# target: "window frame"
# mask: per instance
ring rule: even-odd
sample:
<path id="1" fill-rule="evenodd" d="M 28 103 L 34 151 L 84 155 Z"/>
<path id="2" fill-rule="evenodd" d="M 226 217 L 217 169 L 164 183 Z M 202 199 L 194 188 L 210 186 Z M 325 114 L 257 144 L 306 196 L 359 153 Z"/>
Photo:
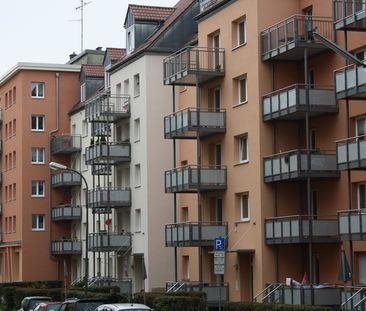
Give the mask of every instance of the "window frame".
<path id="1" fill-rule="evenodd" d="M 45 148 L 39 147 L 32 147 L 31 150 L 31 164 L 37 164 L 35 165 L 45 164 Z M 36 161 L 33 161 L 33 151 L 35 151 L 36 159 Z M 42 157 L 42 161 L 39 160 L 39 156 L 41 150 Z"/>
<path id="2" fill-rule="evenodd" d="M 41 198 L 45 197 L 45 181 L 43 180 L 32 180 L 31 183 L 31 196 L 34 198 Z M 34 182 L 36 185 L 36 192 L 34 195 L 33 191 L 33 188 Z M 43 185 L 42 187 L 43 190 L 41 194 L 40 193 L 40 188 L 38 187 L 42 184 Z"/>
<path id="3" fill-rule="evenodd" d="M 45 130 L 45 115 L 32 115 L 31 118 L 31 131 L 34 132 L 44 132 Z M 33 118 L 36 118 L 36 128 L 33 128 Z M 39 129 L 40 122 L 39 121 L 41 117 L 42 119 L 42 125 L 43 129 Z"/>
<path id="4" fill-rule="evenodd" d="M 248 101 L 248 86 L 247 75 L 240 77 L 237 80 L 238 96 L 238 100 L 237 105 L 242 105 L 247 103 Z M 244 92 L 245 96 L 245 100 L 244 101 L 240 100 L 242 99 L 242 91 L 241 82 L 244 81 L 245 81 L 245 88 Z"/>
<path id="5" fill-rule="evenodd" d="M 245 45 L 247 42 L 247 35 L 246 18 L 244 17 L 242 18 L 236 22 L 236 47 L 239 47 Z M 240 42 L 240 27 L 241 23 L 243 26 L 243 33 L 244 39 L 243 37 L 243 42 Z"/>
<path id="6" fill-rule="evenodd" d="M 31 82 L 31 97 L 35 99 L 44 99 L 45 97 L 45 83 L 43 82 Z M 40 97 L 39 92 L 39 86 L 42 85 L 43 87 L 43 93 Z M 36 86 L 36 94 L 34 97 L 33 92 L 34 86 Z"/>
<path id="7" fill-rule="evenodd" d="M 45 231 L 45 215 L 43 214 L 32 214 L 32 231 L 40 232 L 41 231 Z M 36 227 L 33 227 L 33 221 L 34 217 L 36 221 L 35 222 Z M 40 218 L 42 218 L 42 227 L 40 227 Z"/>
<path id="8" fill-rule="evenodd" d="M 134 77 L 134 97 L 139 97 L 141 92 L 141 83 L 140 74 L 135 74 Z"/>
<path id="9" fill-rule="evenodd" d="M 250 212 L 249 197 L 249 193 L 247 192 L 242 192 L 244 193 L 240 193 L 240 198 L 239 196 L 240 204 L 240 221 L 243 222 L 249 222 L 250 220 Z M 247 217 L 243 217 L 243 198 L 246 197 L 246 201 Z"/>
<path id="10" fill-rule="evenodd" d="M 359 210 L 364 209 L 366 208 L 366 183 L 364 182 L 362 182 L 357 184 L 357 207 Z M 361 190 L 361 186 L 363 187 L 364 197 L 363 202 L 365 206 L 363 207 L 361 207 Z"/>
<path id="11" fill-rule="evenodd" d="M 248 140 L 248 136 L 249 135 L 245 134 L 238 137 L 238 139 L 239 159 L 239 163 L 241 164 L 250 162 L 249 161 L 249 150 L 248 145 L 249 147 Z M 245 159 L 243 159 L 242 144 L 242 142 L 245 138 L 246 151 L 245 156 L 246 154 Z"/>

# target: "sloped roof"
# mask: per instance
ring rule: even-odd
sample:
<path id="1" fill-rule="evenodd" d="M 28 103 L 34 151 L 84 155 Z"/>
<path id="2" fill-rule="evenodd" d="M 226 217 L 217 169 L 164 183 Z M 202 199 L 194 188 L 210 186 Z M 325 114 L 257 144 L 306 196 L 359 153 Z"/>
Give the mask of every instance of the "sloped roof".
<path id="1" fill-rule="evenodd" d="M 106 48 L 106 52 L 108 53 L 110 57 L 112 62 L 119 60 L 124 57 L 125 57 L 126 53 L 126 49 L 122 48 Z"/>
<path id="2" fill-rule="evenodd" d="M 104 69 L 103 65 L 99 65 L 83 64 L 81 70 L 82 71 L 84 72 L 87 77 L 98 77 L 103 78 L 104 76 Z"/>
<path id="3" fill-rule="evenodd" d="M 175 10 L 175 8 L 170 7 L 150 6 L 140 5 L 130 4 L 129 7 L 135 19 L 135 20 L 148 21 L 165 21 Z"/>

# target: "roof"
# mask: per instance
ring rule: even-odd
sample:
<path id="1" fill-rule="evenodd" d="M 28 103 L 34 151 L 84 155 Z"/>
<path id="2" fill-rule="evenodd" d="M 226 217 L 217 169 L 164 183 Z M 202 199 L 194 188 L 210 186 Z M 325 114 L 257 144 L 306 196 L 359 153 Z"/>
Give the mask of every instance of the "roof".
<path id="1" fill-rule="evenodd" d="M 76 55 L 66 63 L 71 64 L 73 64 L 83 57 L 88 54 L 100 55 L 104 55 L 105 51 L 101 50 L 103 49 L 97 50 L 85 49 L 87 50 L 84 50 L 80 53 Z"/>
<path id="2" fill-rule="evenodd" d="M 151 310 L 149 307 L 143 304 L 133 303 L 114 303 L 112 304 L 107 304 L 99 306 L 98 309 L 101 310 L 106 306 L 108 306 L 110 309 L 118 311 L 121 310 L 143 310 L 147 310 L 145 311 Z"/>
<path id="3" fill-rule="evenodd" d="M 125 57 L 126 53 L 126 49 L 122 48 L 106 48 L 106 53 L 108 53 L 110 57 L 112 62 L 119 60 L 124 57 Z"/>
<path id="4" fill-rule="evenodd" d="M 169 7 L 150 6 L 129 4 L 129 7 L 135 19 L 135 20 L 146 21 L 165 21 L 175 10 L 175 8 Z"/>
<path id="5" fill-rule="evenodd" d="M 85 74 L 87 77 L 94 77 L 103 78 L 104 76 L 104 69 L 103 65 L 99 65 L 83 64 L 81 68 L 82 72 L 83 70 Z"/>

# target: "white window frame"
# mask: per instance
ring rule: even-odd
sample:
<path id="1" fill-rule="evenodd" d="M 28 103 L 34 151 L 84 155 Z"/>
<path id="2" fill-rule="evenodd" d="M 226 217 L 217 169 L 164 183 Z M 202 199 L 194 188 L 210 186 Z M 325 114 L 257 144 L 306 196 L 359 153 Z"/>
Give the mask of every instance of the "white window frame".
<path id="1" fill-rule="evenodd" d="M 31 191 L 32 197 L 45 197 L 45 181 L 41 180 L 32 180 L 31 187 Z M 33 193 L 33 185 L 35 185 L 36 193 Z M 42 191 L 40 191 L 40 185 L 42 185 Z"/>
<path id="2" fill-rule="evenodd" d="M 249 161 L 249 155 L 248 140 L 248 136 L 249 135 L 245 134 L 241 136 L 240 136 L 238 140 L 239 148 L 239 163 L 248 163 Z M 242 143 L 245 139 L 246 150 L 245 159 L 243 159 L 243 156 Z"/>
<path id="3" fill-rule="evenodd" d="M 141 92 L 140 87 L 141 87 L 140 80 L 140 76 L 139 74 L 135 74 L 134 77 L 134 97 L 136 97 L 140 96 L 140 90 Z"/>
<path id="4" fill-rule="evenodd" d="M 245 192 L 247 193 L 240 193 L 240 221 L 245 222 L 251 221 L 250 220 L 250 214 L 249 197 L 249 193 Z M 244 217 L 243 214 L 243 198 L 246 197 L 247 209 L 247 217 Z"/>
<path id="5" fill-rule="evenodd" d="M 83 102 L 86 100 L 86 83 L 82 83 L 80 86 L 80 101 Z"/>
<path id="6" fill-rule="evenodd" d="M 34 132 L 44 132 L 45 130 L 45 116 L 43 115 L 32 115 L 31 118 L 31 130 Z M 34 130 L 33 125 L 33 118 L 36 118 L 36 127 Z M 40 122 L 40 118 L 42 121 L 42 125 L 43 129 L 39 129 Z"/>
<path id="7" fill-rule="evenodd" d="M 247 42 L 246 22 L 246 18 L 242 18 L 236 22 L 236 41 L 237 39 L 236 46 L 238 47 L 246 44 Z M 242 42 L 240 42 L 240 25 L 243 25 L 244 29 L 243 27 L 244 41 Z"/>
<path id="8" fill-rule="evenodd" d="M 248 102 L 248 89 L 247 85 L 248 81 L 247 80 L 247 76 L 243 76 L 243 77 L 238 78 L 237 82 L 238 92 L 238 105 L 240 105 L 244 104 Z M 244 81 L 245 81 L 245 100 L 243 101 L 241 100 L 242 96 L 241 87 L 241 82 Z"/>
<path id="9" fill-rule="evenodd" d="M 41 214 L 32 214 L 32 231 L 45 231 L 45 215 Z M 35 223 L 36 225 L 37 226 L 33 227 L 33 220 L 35 216 L 36 223 Z M 40 225 L 41 221 L 40 220 L 42 217 L 42 228 Z"/>
<path id="10" fill-rule="evenodd" d="M 34 164 L 45 164 L 45 148 L 33 147 L 31 149 L 31 163 Z M 35 155 L 35 159 L 34 160 L 33 155 Z"/>
<path id="11" fill-rule="evenodd" d="M 36 98 L 40 99 L 45 98 L 45 83 L 43 82 L 32 82 L 31 84 L 31 96 L 32 98 Z M 43 93 L 44 94 L 40 95 L 39 96 L 40 90 L 39 86 L 42 85 L 42 89 Z M 37 94 L 35 95 L 32 94 L 33 92 L 34 86 Z"/>

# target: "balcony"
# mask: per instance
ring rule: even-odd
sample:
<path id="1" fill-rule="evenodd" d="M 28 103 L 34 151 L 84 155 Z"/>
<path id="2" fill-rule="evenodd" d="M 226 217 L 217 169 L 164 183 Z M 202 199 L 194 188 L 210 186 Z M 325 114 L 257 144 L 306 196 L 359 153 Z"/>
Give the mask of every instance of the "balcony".
<path id="1" fill-rule="evenodd" d="M 52 221 L 77 220 L 81 220 L 82 210 L 81 211 L 81 206 L 77 205 L 60 205 L 51 209 L 51 217 Z"/>
<path id="2" fill-rule="evenodd" d="M 131 152 L 130 143 L 121 143 L 101 142 L 86 148 L 86 153 L 85 151 L 86 159 L 86 165 L 101 165 L 106 164 L 115 165 L 124 162 L 129 162 L 131 158 Z"/>
<path id="3" fill-rule="evenodd" d="M 362 209 L 355 210 L 351 210 L 343 211 L 338 212 L 338 217 L 339 233 L 341 240 L 366 240 L 366 210 Z"/>
<path id="4" fill-rule="evenodd" d="M 101 136 L 110 137 L 112 133 L 111 126 L 111 124 L 107 123 L 101 123 L 95 122 L 91 127 L 91 136 L 95 137 L 96 136 Z"/>
<path id="5" fill-rule="evenodd" d="M 82 244 L 81 240 L 70 240 L 64 239 L 62 240 L 57 240 L 51 241 L 51 255 L 81 255 L 82 253 Z"/>
<path id="6" fill-rule="evenodd" d="M 89 190 L 88 195 L 88 207 L 93 209 L 93 213 L 110 213 L 112 208 L 116 208 L 131 207 L 131 192 L 130 188 L 124 187 L 105 187 L 103 188 L 96 188 L 92 190 Z"/>
<path id="7" fill-rule="evenodd" d="M 120 251 L 125 251 L 131 248 L 131 235 L 124 233 L 118 234 L 120 233 L 114 233 L 101 232 L 89 234 L 88 238 L 89 242 L 89 251 L 107 252 Z"/>
<path id="8" fill-rule="evenodd" d="M 303 305 L 325 306 L 330 307 L 339 308 L 341 301 L 341 288 L 334 285 L 325 284 L 313 285 L 292 286 L 292 287 L 281 284 L 272 284 L 267 287 L 266 298 L 263 302 L 269 303 L 280 304 Z"/>
<path id="9" fill-rule="evenodd" d="M 355 170 L 362 169 L 366 169 L 366 135 L 360 136 L 342 140 L 336 142 L 337 148 L 337 165 L 339 170 L 343 170 L 350 169 Z"/>
<path id="10" fill-rule="evenodd" d="M 339 69 L 335 72 L 336 97 L 339 100 L 343 99 L 364 100 L 366 99 L 366 67 L 358 66 L 354 65 L 350 65 Z"/>
<path id="11" fill-rule="evenodd" d="M 338 224 L 337 219 L 318 219 L 320 218 L 313 219 L 309 216 L 303 216 L 300 215 L 296 216 L 290 216 L 271 218 L 265 219 L 265 237 L 267 245 L 282 244 L 313 243 L 326 243 L 339 242 L 338 233 Z"/>
<path id="12" fill-rule="evenodd" d="M 338 30 L 363 31 L 366 30 L 366 0 L 333 0 L 334 24 L 335 29 Z"/>
<path id="13" fill-rule="evenodd" d="M 165 117 L 164 120 L 164 139 L 195 138 L 199 135 L 201 137 L 214 134 L 225 133 L 226 131 L 226 111 L 222 110 L 218 111 L 214 110 L 204 109 L 188 108 Z"/>
<path id="14" fill-rule="evenodd" d="M 227 184 L 227 171 L 225 166 L 197 166 L 190 165 L 182 167 L 173 169 L 165 172 L 165 193 L 191 193 L 199 191 L 203 191 L 226 190 Z"/>
<path id="15" fill-rule="evenodd" d="M 229 299 L 229 287 L 228 283 L 222 283 L 220 287 L 219 284 L 215 283 L 193 282 L 166 282 L 166 292 L 177 292 L 175 291 L 183 292 L 202 292 L 206 293 L 208 307 L 218 307 L 219 303 L 219 298 L 221 295 L 221 305 L 230 300 Z"/>
<path id="16" fill-rule="evenodd" d="M 227 224 L 221 223 L 195 223 L 192 222 L 188 223 L 183 223 L 169 224 L 165 226 L 165 238 L 166 246 L 181 247 L 211 246 L 213 247 L 214 239 L 220 236 L 225 238 L 227 235 Z"/>
<path id="17" fill-rule="evenodd" d="M 310 117 L 313 117 L 330 113 L 334 113 L 338 111 L 338 105 L 335 99 L 334 90 L 310 85 L 304 85 L 296 84 L 263 96 L 262 102 L 263 106 L 263 121 L 276 120 L 298 120 L 305 119 L 306 115 L 307 111 Z M 307 92 L 309 97 L 309 105 L 306 104 Z"/>
<path id="18" fill-rule="evenodd" d="M 164 59 L 163 63 L 164 69 L 164 85 L 192 85 L 201 84 L 213 79 L 223 77 L 225 74 L 225 50 L 220 48 L 196 47 L 185 47 Z"/>
<path id="19" fill-rule="evenodd" d="M 273 155 L 264 158 L 264 182 L 293 181 L 304 180 L 308 177 L 315 178 L 338 178 L 340 174 L 337 169 L 336 160 L 336 154 L 331 154 L 321 153 L 317 151 L 309 150 L 295 150 Z M 308 166 L 308 157 L 310 158 L 309 168 Z"/>
<path id="20" fill-rule="evenodd" d="M 298 61 L 304 59 L 304 48 L 308 48 L 308 56 L 312 56 L 328 49 L 325 46 L 314 38 L 313 33 L 314 30 L 321 35 L 332 41 L 334 40 L 334 34 L 332 18 L 320 17 L 312 17 L 299 15 L 295 15 L 261 32 L 262 60 L 265 61 L 269 60 L 288 61 Z"/>
<path id="21" fill-rule="evenodd" d="M 70 154 L 81 151 L 81 136 L 77 135 L 62 135 L 60 136 L 55 138 L 51 140 L 51 152 L 53 155 L 62 154 Z"/>
<path id="22" fill-rule="evenodd" d="M 92 166 L 91 167 L 91 171 L 93 175 L 101 175 L 99 176 L 106 175 L 111 175 L 112 173 L 112 167 L 109 165 L 94 165 Z"/>
<path id="23" fill-rule="evenodd" d="M 107 122 L 114 123 L 126 118 L 130 118 L 130 97 L 127 95 L 111 95 L 106 93 L 102 93 L 92 98 L 86 103 L 85 108 L 85 113 L 86 119 L 90 122 Z"/>
<path id="24" fill-rule="evenodd" d="M 51 176 L 51 186 L 54 188 L 60 187 L 64 187 L 81 186 L 81 177 L 77 173 L 69 171 L 62 171 L 61 173 L 55 174 Z"/>

